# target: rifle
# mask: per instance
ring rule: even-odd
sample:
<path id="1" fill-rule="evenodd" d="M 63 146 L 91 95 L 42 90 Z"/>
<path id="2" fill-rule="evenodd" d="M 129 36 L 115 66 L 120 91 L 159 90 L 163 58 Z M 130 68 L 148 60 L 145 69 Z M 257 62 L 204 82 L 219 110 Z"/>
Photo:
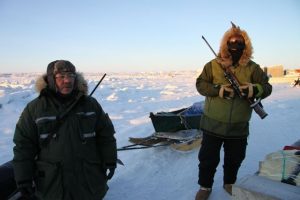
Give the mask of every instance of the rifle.
<path id="1" fill-rule="evenodd" d="M 245 98 L 248 102 L 249 103 L 251 108 L 259 115 L 261 119 L 264 119 L 268 114 L 265 112 L 261 103 L 261 98 L 258 98 L 255 102 L 254 98 L 248 98 L 246 94 L 241 91 L 240 90 L 239 88 L 241 84 L 240 83 L 237 78 L 232 72 L 230 69 L 231 68 L 226 68 L 226 69 L 222 67 L 222 69 L 224 73 L 225 78 L 228 80 L 231 85 L 232 88 L 237 95 L 241 98 Z M 206 43 L 216 57 L 218 57 L 217 55 L 205 38 L 202 35 L 202 38 Z"/>
<path id="2" fill-rule="evenodd" d="M 106 74 L 106 72 L 99 81 L 95 87 L 89 95 L 90 96 L 92 96 L 94 92 L 98 87 L 104 78 L 105 78 Z"/>

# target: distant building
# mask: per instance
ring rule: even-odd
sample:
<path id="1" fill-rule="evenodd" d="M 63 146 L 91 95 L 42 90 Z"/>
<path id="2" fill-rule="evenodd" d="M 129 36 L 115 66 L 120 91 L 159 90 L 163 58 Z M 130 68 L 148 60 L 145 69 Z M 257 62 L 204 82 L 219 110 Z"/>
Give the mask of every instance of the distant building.
<path id="1" fill-rule="evenodd" d="M 296 68 L 298 69 L 287 69 L 286 71 L 286 75 L 295 76 L 300 76 L 300 68 Z"/>
<path id="2" fill-rule="evenodd" d="M 267 76 L 276 77 L 281 77 L 285 75 L 284 69 L 283 65 L 276 65 L 278 66 L 264 67 L 264 71 L 269 75 Z"/>

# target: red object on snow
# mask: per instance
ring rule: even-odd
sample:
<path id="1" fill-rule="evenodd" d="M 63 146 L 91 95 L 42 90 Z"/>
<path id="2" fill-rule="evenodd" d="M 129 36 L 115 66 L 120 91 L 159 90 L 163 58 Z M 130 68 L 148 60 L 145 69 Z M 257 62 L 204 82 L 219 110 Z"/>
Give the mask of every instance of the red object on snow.
<path id="1" fill-rule="evenodd" d="M 298 146 L 284 146 L 283 150 L 300 150 L 300 147 Z"/>

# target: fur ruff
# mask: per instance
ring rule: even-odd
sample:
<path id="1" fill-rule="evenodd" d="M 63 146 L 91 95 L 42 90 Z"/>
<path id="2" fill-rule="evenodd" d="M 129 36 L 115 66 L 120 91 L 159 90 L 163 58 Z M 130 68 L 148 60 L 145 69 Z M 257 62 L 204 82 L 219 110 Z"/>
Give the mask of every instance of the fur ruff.
<path id="1" fill-rule="evenodd" d="M 252 44 L 250 39 L 246 31 L 240 29 L 239 27 L 234 26 L 227 31 L 226 31 L 221 41 L 221 43 L 219 51 L 217 60 L 222 66 L 226 68 L 227 67 L 232 66 L 232 58 L 230 52 L 228 51 L 227 42 L 231 36 L 236 35 L 236 34 L 240 35 L 244 38 L 245 42 L 245 48 L 239 62 L 240 65 L 246 65 L 250 60 L 252 58 L 253 50 Z"/>
<path id="2" fill-rule="evenodd" d="M 82 74 L 77 72 L 76 75 L 76 77 L 74 89 L 76 89 L 81 92 L 83 92 L 86 96 L 88 92 L 88 85 Z M 37 78 L 35 85 L 35 90 L 39 93 L 45 88 L 46 88 L 48 84 L 46 80 L 47 76 L 48 75 L 44 74 L 43 75 Z"/>

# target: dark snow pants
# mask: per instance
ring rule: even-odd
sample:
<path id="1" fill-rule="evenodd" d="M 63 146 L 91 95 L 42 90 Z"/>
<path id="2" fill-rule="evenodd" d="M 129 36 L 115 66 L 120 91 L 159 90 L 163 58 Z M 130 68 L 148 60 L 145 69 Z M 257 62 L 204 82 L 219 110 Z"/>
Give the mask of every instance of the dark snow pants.
<path id="1" fill-rule="evenodd" d="M 244 159 L 246 154 L 247 138 L 239 139 L 226 139 L 214 136 L 204 131 L 203 135 L 202 144 L 198 155 L 199 161 L 199 175 L 198 184 L 204 187 L 211 188 L 213 184 L 214 180 L 214 176 L 218 165 L 220 161 L 220 151 L 223 144 L 224 151 L 223 180 L 223 184 L 234 184 L 237 178 L 237 174 L 241 164 Z"/>

